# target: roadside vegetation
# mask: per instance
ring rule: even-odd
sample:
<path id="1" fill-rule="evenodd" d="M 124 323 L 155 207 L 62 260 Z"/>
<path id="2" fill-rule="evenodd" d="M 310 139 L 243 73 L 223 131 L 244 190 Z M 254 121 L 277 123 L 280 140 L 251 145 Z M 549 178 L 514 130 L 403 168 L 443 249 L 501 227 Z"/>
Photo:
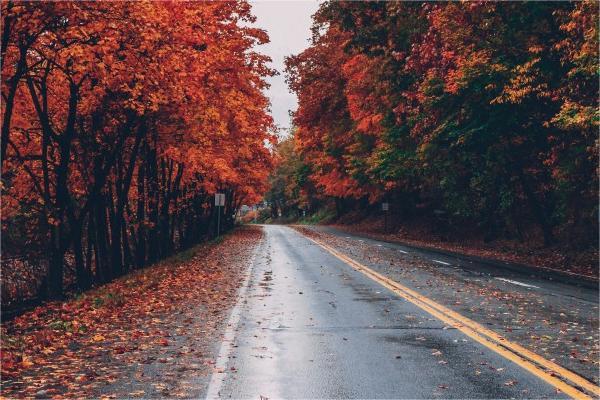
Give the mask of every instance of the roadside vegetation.
<path id="1" fill-rule="evenodd" d="M 245 227 L 234 230 L 221 239 L 198 245 L 145 269 L 137 271 L 66 301 L 49 302 L 2 325 L 2 394 L 4 398 L 146 398 L 150 397 L 197 398 L 213 370 L 215 350 L 223 323 L 233 302 L 253 248 L 262 236 L 260 228 Z"/>
<path id="2" fill-rule="evenodd" d="M 505 3 L 325 2 L 315 16 L 312 45 L 303 52 L 287 59 L 288 82 L 299 98 L 299 108 L 294 115 L 295 133 L 276 147 L 281 162 L 271 178 L 272 186 L 267 198 L 275 216 L 281 211 L 283 219 L 334 213 L 337 222 L 384 233 L 384 217 L 380 203 L 390 203 L 387 230 L 400 238 L 515 253 L 518 260 L 543 263 L 553 260 L 569 269 L 574 264 L 597 276 L 598 223 L 598 2 L 585 1 L 574 3 Z"/>
<path id="3" fill-rule="evenodd" d="M 216 211 L 213 200 L 214 192 L 225 193 L 225 206 L 220 209 L 222 230 L 233 227 L 233 215 L 243 202 L 252 204 L 261 198 L 273 162 L 267 143 L 275 141 L 267 99 L 262 91 L 273 72 L 267 66 L 268 58 L 253 51 L 255 45 L 269 41 L 264 31 L 246 26 L 253 20 L 248 2 L 195 3 L 191 2 L 34 2 L 2 1 L 2 305 L 4 318 L 22 311 L 22 307 L 92 288 L 173 255 L 215 235 Z"/>

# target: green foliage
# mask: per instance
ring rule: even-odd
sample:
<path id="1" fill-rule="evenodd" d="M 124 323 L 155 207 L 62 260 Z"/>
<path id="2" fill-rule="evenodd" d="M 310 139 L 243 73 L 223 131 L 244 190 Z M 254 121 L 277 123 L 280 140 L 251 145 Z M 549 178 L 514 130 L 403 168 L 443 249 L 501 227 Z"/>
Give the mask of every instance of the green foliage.
<path id="1" fill-rule="evenodd" d="M 301 157 L 310 168 L 309 179 L 294 180 L 295 193 L 301 193 L 307 183 L 315 183 L 318 191 L 309 191 L 313 198 L 378 202 L 385 198 L 412 199 L 413 214 L 436 211 L 458 226 L 464 223 L 480 227 L 488 238 L 519 233 L 525 225 L 538 226 L 547 245 L 555 240 L 556 234 L 574 235 L 587 244 L 597 239 L 598 91 L 598 4 L 591 1 L 572 3 L 530 2 L 493 3 L 326 2 L 316 14 L 312 47 L 286 61 L 292 88 L 298 93 L 299 108 L 295 116 L 297 130 L 294 158 Z M 322 104 L 336 104 L 337 108 L 315 107 L 315 100 Z"/>
<path id="2" fill-rule="evenodd" d="M 331 222 L 337 217 L 336 211 L 327 207 L 322 207 L 313 214 L 308 215 L 305 217 L 299 219 L 296 223 L 303 224 L 311 225 L 323 223 L 324 224 Z"/>
<path id="3" fill-rule="evenodd" d="M 269 177 L 270 188 L 265 196 L 265 200 L 269 203 L 271 210 L 271 218 L 279 218 L 278 212 L 281 211 L 282 217 L 300 217 L 302 209 L 307 210 L 310 206 L 310 202 L 306 195 L 306 188 L 310 187 L 309 177 L 311 172 L 310 167 L 304 163 L 294 149 L 294 136 L 292 135 L 279 142 L 275 149 L 276 154 L 279 160 L 278 165 Z"/>

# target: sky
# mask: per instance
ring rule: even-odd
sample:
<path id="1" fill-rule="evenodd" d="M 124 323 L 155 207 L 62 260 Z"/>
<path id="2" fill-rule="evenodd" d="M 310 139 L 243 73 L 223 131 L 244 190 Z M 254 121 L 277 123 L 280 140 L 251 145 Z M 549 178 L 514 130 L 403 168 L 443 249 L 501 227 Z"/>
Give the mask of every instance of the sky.
<path id="1" fill-rule="evenodd" d="M 271 43 L 259 46 L 257 50 L 273 59 L 271 67 L 278 71 L 280 75 L 267 79 L 271 86 L 267 94 L 271 102 L 271 110 L 276 125 L 281 128 L 280 134 L 285 135 L 290 127 L 291 123 L 288 110 L 295 110 L 297 105 L 296 95 L 290 92 L 286 83 L 284 71 L 285 67 L 284 62 L 285 57 L 293 54 L 297 54 L 309 46 L 309 39 L 311 35 L 310 29 L 312 22 L 311 16 L 317 11 L 319 2 L 315 0 L 260 0 L 251 2 L 253 14 L 258 18 L 254 26 L 267 30 Z"/>

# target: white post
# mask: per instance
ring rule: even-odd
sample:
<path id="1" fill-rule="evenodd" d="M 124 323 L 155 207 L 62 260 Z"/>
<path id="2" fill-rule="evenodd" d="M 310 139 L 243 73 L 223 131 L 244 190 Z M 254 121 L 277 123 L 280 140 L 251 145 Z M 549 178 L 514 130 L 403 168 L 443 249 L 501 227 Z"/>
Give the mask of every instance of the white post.
<path id="1" fill-rule="evenodd" d="M 215 193 L 215 205 L 217 209 L 217 238 L 219 237 L 220 233 L 220 221 L 221 207 L 223 207 L 225 202 L 225 194 L 221 193 Z"/>

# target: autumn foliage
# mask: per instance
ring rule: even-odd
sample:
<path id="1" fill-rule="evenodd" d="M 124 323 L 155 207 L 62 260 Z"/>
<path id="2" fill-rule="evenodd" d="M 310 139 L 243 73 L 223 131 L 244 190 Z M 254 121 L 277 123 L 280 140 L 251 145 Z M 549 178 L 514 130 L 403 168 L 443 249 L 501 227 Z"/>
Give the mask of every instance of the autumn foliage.
<path id="1" fill-rule="evenodd" d="M 533 226 L 547 245 L 560 238 L 577 247 L 597 242 L 598 129 L 598 2 L 326 2 L 314 16 L 312 46 L 287 60 L 288 81 L 300 100 L 295 116 L 295 157 L 303 160 L 297 171 L 308 168 L 309 172 L 288 174 L 289 192 L 304 193 L 304 208 L 313 208 L 324 201 L 334 201 L 340 210 L 388 201 L 393 205 L 392 211 L 402 217 L 432 215 L 442 216 L 446 223 L 456 227 L 477 227 L 489 241 L 499 237 L 520 237 Z"/>
<path id="2" fill-rule="evenodd" d="M 200 398 L 198 377 L 211 374 L 215 363 L 211 349 L 236 299 L 236 295 L 254 245 L 261 240 L 261 229 L 248 227 L 238 229 L 226 236 L 222 242 L 203 243 L 144 269 L 138 270 L 67 301 L 50 302 L 2 324 L 1 391 L 3 398 L 118 398 Z"/>
<path id="3" fill-rule="evenodd" d="M 255 52 L 252 46 L 269 41 L 265 32 L 248 25 L 253 19 L 247 2 L 181 2 L 177 1 L 105 2 L 36 2 L 2 1 L 2 216 L 3 256 L 24 257 L 37 263 L 46 258 L 48 273 L 41 276 L 40 296 L 61 297 L 66 282 L 81 289 L 109 281 L 132 269 L 143 267 L 212 235 L 215 211 L 210 202 L 215 191 L 225 192 L 227 201 L 223 216 L 225 226 L 231 226 L 233 213 L 244 202 L 251 204 L 261 197 L 272 161 L 266 143 L 274 140 L 268 101 L 261 91 L 266 85 L 264 78 L 274 73 L 266 65 L 268 58 Z M 18 295 L 8 284 L 2 294 Z"/>

